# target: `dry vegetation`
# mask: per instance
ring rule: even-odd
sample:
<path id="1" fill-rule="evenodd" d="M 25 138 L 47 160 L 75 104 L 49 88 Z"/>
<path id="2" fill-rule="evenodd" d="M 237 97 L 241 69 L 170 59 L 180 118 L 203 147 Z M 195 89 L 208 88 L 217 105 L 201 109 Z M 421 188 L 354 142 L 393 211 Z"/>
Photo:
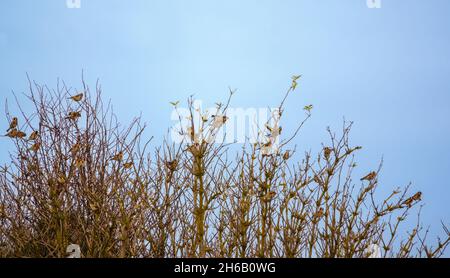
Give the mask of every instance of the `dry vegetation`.
<path id="1" fill-rule="evenodd" d="M 11 140 L 15 147 L 11 154 L 12 164 L 0 168 L 0 257 L 65 257 L 66 246 L 72 243 L 79 244 L 84 257 L 368 257 L 367 247 L 372 244 L 380 245 L 382 257 L 440 257 L 450 241 L 449 230 L 443 225 L 444 237 L 430 246 L 427 231 L 420 226 L 420 221 L 407 233 L 400 233 L 401 227 L 412 211 L 414 219 L 423 194 L 408 191 L 408 187 L 395 189 L 385 198 L 376 195 L 379 169 L 368 174 L 364 180 L 352 179 L 352 172 L 355 167 L 354 155 L 361 147 L 349 145 L 350 124 L 346 122 L 338 136 L 329 130 L 330 140 L 318 154 L 306 153 L 301 161 L 291 161 L 295 149 L 292 145 L 303 124 L 310 116 L 310 107 L 305 107 L 306 116 L 292 136 L 282 139 L 277 153 L 266 153 L 265 148 L 270 147 L 270 141 L 259 144 L 247 144 L 232 158 L 227 144 L 213 144 L 204 138 L 214 138 L 222 126 L 217 116 L 226 121 L 225 115 L 230 99 L 223 105 L 217 105 L 216 117 L 205 118 L 200 126 L 193 126 L 187 130 L 188 140 L 178 145 L 166 141 L 158 148 L 150 150 L 149 141 L 143 138 L 144 125 L 138 117 L 126 129 L 120 126 L 109 105 L 102 102 L 100 85 L 91 90 L 83 81 L 83 96 L 71 97 L 74 92 L 64 85 L 59 85 L 55 91 L 30 81 L 28 100 L 35 106 L 31 114 L 23 110 L 17 102 L 21 112 L 15 121 L 6 108 L 6 116 L 12 128 L 2 140 Z M 298 84 L 295 79 L 280 105 L 281 113 L 289 95 Z M 196 113 L 189 99 L 190 112 Z"/>

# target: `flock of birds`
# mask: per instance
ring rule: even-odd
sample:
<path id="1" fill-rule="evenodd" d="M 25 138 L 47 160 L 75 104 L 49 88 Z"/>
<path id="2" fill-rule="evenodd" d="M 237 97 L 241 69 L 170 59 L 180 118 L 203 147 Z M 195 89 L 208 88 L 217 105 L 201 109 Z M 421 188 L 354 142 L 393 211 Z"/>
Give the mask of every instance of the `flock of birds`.
<path id="1" fill-rule="evenodd" d="M 417 192 L 412 196 L 403 201 L 402 205 L 404 205 L 408 207 L 411 207 L 413 203 L 421 200 L 422 196 L 422 192 L 418 191 L 420 192 Z M 365 180 L 371 182 L 376 179 L 377 175 L 378 174 L 374 171 L 371 172 L 359 180 L 363 181 Z"/>
<path id="2" fill-rule="evenodd" d="M 10 122 L 9 127 L 6 131 L 5 137 L 23 139 L 28 135 L 19 129 L 19 121 L 17 117 L 13 117 Z M 32 144 L 29 148 L 30 151 L 37 152 L 41 146 L 41 142 L 38 131 L 34 130 L 28 138 L 28 142 L 31 142 Z M 81 117 L 81 111 L 70 111 L 64 119 L 75 121 Z M 79 102 L 83 100 L 84 95 L 82 92 L 77 94 L 67 98 L 75 102 Z M 116 161 L 122 161 L 124 155 L 122 151 L 115 154 L 109 159 Z M 74 157 L 81 146 L 79 142 L 73 145 L 70 150 Z M 77 168 L 81 167 L 85 164 L 83 159 L 77 158 L 74 164 Z M 123 168 L 128 169 L 133 166 L 133 162 L 129 161 L 130 162 L 124 162 L 122 166 Z"/>
<path id="3" fill-rule="evenodd" d="M 28 135 L 26 133 L 18 129 L 19 123 L 18 119 L 17 117 L 13 117 L 9 125 L 9 127 L 6 131 L 7 133 L 3 136 L 7 137 L 14 138 L 24 138 Z M 79 111 L 70 111 L 67 116 L 66 119 L 75 120 L 81 117 L 81 112 Z M 69 99 L 74 100 L 72 101 L 78 102 L 82 100 L 84 95 L 83 93 L 79 93 L 79 94 L 69 97 Z M 39 135 L 38 136 L 38 131 L 33 131 L 30 135 L 28 139 L 30 141 L 35 141 L 38 139 Z M 36 142 L 30 149 L 34 151 L 38 150 L 40 146 L 40 142 Z"/>
<path id="4" fill-rule="evenodd" d="M 7 132 L 4 136 L 11 138 L 26 138 L 26 133 L 18 129 L 19 122 L 17 117 L 13 117 L 6 132 Z M 80 245 L 75 244 L 69 244 L 66 249 L 68 256 L 67 258 L 81 258 L 82 256 Z M 365 250 L 365 254 L 367 254 L 368 258 L 381 258 L 381 248 L 376 244 L 370 244 Z M 39 140 L 39 136 L 38 131 L 33 131 L 29 136 L 28 140 L 33 143 L 30 148 L 31 151 L 36 152 L 40 149 L 41 143 Z M 418 192 L 404 201 L 403 204 L 407 206 L 411 206 L 413 202 L 422 200 L 421 199 L 422 192 Z M 361 181 L 367 181 L 372 182 L 377 178 L 377 174 L 374 170 L 363 177 L 362 176 Z M 81 117 L 81 111 L 70 111 L 65 119 L 76 120 Z M 83 99 L 83 93 L 80 93 L 69 97 L 72 101 L 79 102 Z M 120 161 L 123 159 L 123 152 L 120 152 L 111 157 L 111 160 Z M 295 89 L 297 84 L 296 80 L 301 76 L 294 76 L 293 79 L 292 89 Z M 125 168 L 132 168 L 132 162 L 127 162 L 122 166 Z M 324 151 L 325 156 L 329 156 L 331 152 L 331 148 Z M 75 151 L 76 145 L 72 147 L 71 151 Z M 271 196 L 268 196 L 269 199 Z"/>

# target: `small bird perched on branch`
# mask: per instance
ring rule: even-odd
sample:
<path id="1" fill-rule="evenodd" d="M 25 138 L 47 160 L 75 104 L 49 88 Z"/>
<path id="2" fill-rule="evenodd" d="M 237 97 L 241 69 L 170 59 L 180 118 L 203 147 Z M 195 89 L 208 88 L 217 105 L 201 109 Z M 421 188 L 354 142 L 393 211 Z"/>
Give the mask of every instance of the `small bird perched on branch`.
<path id="1" fill-rule="evenodd" d="M 79 93 L 79 94 L 69 97 L 69 99 L 74 100 L 72 101 L 78 102 L 82 100 L 84 95 L 83 93 Z"/>
<path id="2" fill-rule="evenodd" d="M 171 171 L 175 171 L 178 165 L 178 161 L 175 159 L 176 160 L 169 161 L 165 161 L 165 166 Z"/>
<path id="3" fill-rule="evenodd" d="M 291 155 L 289 151 L 287 149 L 283 155 L 283 160 L 288 160 L 289 159 Z"/>
<path id="4" fill-rule="evenodd" d="M 324 156 L 327 161 L 330 157 L 331 151 L 332 153 L 332 149 L 328 147 L 326 147 L 322 150 L 324 151 Z"/>
<path id="5" fill-rule="evenodd" d="M 4 136 L 12 138 L 15 138 L 17 134 L 17 132 L 18 132 L 16 128 L 12 128 L 14 129 L 9 130 Z"/>
<path id="6" fill-rule="evenodd" d="M 123 152 L 121 151 L 119 152 L 113 156 L 112 155 L 111 160 L 117 161 L 121 161 L 123 158 Z"/>
<path id="7" fill-rule="evenodd" d="M 359 180 L 363 181 L 364 180 L 371 181 L 375 179 L 377 174 L 375 171 L 373 171 L 371 172 Z"/>
<path id="8" fill-rule="evenodd" d="M 16 138 L 22 138 L 26 137 L 26 133 L 23 132 L 15 128 L 13 129 L 12 129 L 4 135 L 5 137 Z"/>
<path id="9" fill-rule="evenodd" d="M 409 206 L 407 207 L 411 207 L 412 203 L 416 201 L 420 201 L 422 196 L 422 193 L 419 191 L 409 198 L 405 200 L 403 204 Z"/>
<path id="10" fill-rule="evenodd" d="M 22 138 L 26 137 L 26 133 L 19 130 L 18 130 L 16 134 L 16 138 Z"/>
<path id="11" fill-rule="evenodd" d="M 123 168 L 125 169 L 129 169 L 133 166 L 133 162 L 127 162 L 123 164 Z"/>
<path id="12" fill-rule="evenodd" d="M 318 212 L 315 212 L 313 216 L 313 220 L 316 222 L 321 218 L 322 218 L 324 214 L 324 210 L 321 206 L 317 211 Z"/>
<path id="13" fill-rule="evenodd" d="M 69 112 L 67 117 L 65 118 L 68 119 L 73 120 L 77 120 L 80 116 L 81 118 L 81 112 L 77 111 L 71 111 L 73 112 Z"/>
<path id="14" fill-rule="evenodd" d="M 28 139 L 28 140 L 33 141 L 37 139 L 38 137 L 38 131 L 33 131 L 30 135 Z"/>
<path id="15" fill-rule="evenodd" d="M 16 128 L 18 124 L 18 120 L 17 117 L 13 117 L 9 127 L 7 130 L 7 132 Z"/>

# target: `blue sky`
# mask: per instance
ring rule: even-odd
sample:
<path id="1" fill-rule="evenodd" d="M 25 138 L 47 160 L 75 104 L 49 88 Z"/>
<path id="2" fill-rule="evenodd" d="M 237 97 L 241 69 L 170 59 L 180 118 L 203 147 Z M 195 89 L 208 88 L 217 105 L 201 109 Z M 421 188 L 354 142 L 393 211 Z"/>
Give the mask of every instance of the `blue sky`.
<path id="1" fill-rule="evenodd" d="M 173 0 L 81 0 L 81 9 L 67 9 L 65 0 L 2 0 L 0 6 L 0 107 L 4 107 L 6 97 L 12 100 L 11 91 L 22 92 L 27 90 L 26 72 L 37 82 L 55 86 L 58 77 L 74 87 L 80 87 L 81 71 L 92 86 L 99 77 L 106 97 L 111 99 L 120 120 L 125 123 L 140 113 L 149 124 L 149 133 L 158 136 L 171 125 L 169 100 L 184 100 L 192 93 L 210 106 L 216 101 L 226 98 L 228 87 L 238 88 L 232 105 L 236 107 L 264 107 L 277 105 L 289 84 L 291 74 L 304 74 L 299 89 L 290 99 L 283 124 L 288 132 L 303 118 L 302 106 L 314 104 L 313 116 L 295 143 L 303 150 L 318 150 L 321 142 L 327 142 L 326 126 L 339 130 L 344 117 L 355 122 L 350 142 L 365 147 L 357 158 L 360 174 L 376 167 L 383 156 L 385 165 L 380 178 L 385 193 L 397 186 L 413 183 L 413 190 L 421 190 L 424 194 L 423 224 L 434 226 L 433 231 L 440 232 L 440 219 L 450 225 L 449 201 L 450 189 L 448 174 L 450 170 L 450 62 L 450 0 L 382 0 L 382 9 L 368 9 L 365 0 L 336 1 L 332 0 L 279 1 L 273 0 L 229 0 L 225 1 Z M 7 162 L 11 144 L 3 138 L 0 142 L 0 161 Z M 8 126 L 5 117 L 1 117 L 0 126 Z"/>

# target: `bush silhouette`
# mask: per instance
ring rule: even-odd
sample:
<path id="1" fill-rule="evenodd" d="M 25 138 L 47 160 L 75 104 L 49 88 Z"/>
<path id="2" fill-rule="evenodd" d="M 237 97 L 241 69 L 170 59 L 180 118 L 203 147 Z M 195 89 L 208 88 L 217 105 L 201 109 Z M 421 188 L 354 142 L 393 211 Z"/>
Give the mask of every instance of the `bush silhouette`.
<path id="1" fill-rule="evenodd" d="M 234 158 L 230 158 L 228 144 L 211 142 L 226 122 L 226 113 L 233 93 L 224 104 L 218 104 L 215 117 L 206 117 L 198 127 L 192 119 L 190 128 L 182 131 L 188 138 L 180 144 L 164 141 L 160 147 L 150 151 L 149 142 L 143 135 L 145 125 L 138 117 L 125 128 L 120 126 L 109 104 L 103 103 L 99 84 L 92 90 L 83 82 L 83 95 L 70 98 L 75 93 L 63 85 L 54 90 L 30 81 L 30 90 L 26 97 L 33 105 L 32 113 L 22 110 L 16 126 L 7 109 L 6 116 L 12 126 L 4 140 L 12 140 L 14 146 L 10 164 L 0 169 L 0 257 L 65 257 L 68 244 L 79 244 L 83 257 L 369 257 L 373 246 L 380 247 L 381 257 L 440 257 L 450 241 L 449 230 L 443 225 L 445 237 L 428 247 L 427 231 L 419 223 L 408 233 L 400 234 L 399 228 L 423 197 L 420 192 L 409 193 L 408 186 L 394 189 L 390 195 L 377 202 L 378 174 L 381 169 L 367 171 L 368 177 L 352 179 L 354 155 L 362 148 L 348 144 L 351 123 L 345 123 L 339 136 L 329 130 L 330 141 L 318 154 L 306 153 L 301 161 L 293 161 L 294 141 L 311 112 L 312 106 L 305 107 L 306 116 L 292 135 L 283 138 L 275 151 L 268 152 L 275 127 L 267 125 L 260 130 L 269 133 L 268 140 L 257 144 L 246 143 Z M 296 89 L 298 77 L 294 76 L 291 85 L 279 107 L 280 116 L 284 117 L 284 105 L 290 93 Z M 192 117 L 196 113 L 190 97 L 188 105 Z"/>

